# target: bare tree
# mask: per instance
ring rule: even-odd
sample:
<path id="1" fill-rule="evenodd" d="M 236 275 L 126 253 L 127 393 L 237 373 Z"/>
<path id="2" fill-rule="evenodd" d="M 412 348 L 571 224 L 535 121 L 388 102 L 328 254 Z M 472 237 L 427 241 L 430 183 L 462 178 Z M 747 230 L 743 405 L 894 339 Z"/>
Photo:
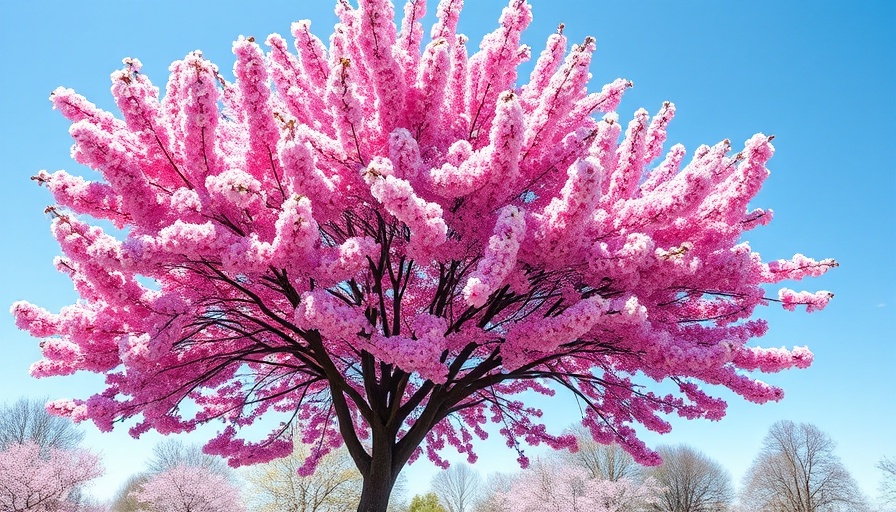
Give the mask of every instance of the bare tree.
<path id="1" fill-rule="evenodd" d="M 478 472 L 465 463 L 452 464 L 448 469 L 435 474 L 431 486 L 449 512 L 469 512 L 479 497 L 482 486 L 482 479 Z"/>
<path id="2" fill-rule="evenodd" d="M 303 464 L 309 452 L 308 447 L 297 442 L 294 452 L 289 456 L 247 468 L 246 477 L 250 484 L 249 493 L 253 498 L 252 509 L 261 512 L 342 512 L 356 508 L 361 495 L 361 476 L 346 450 L 340 450 L 329 453 L 323 457 L 312 475 L 300 476 L 298 470 Z"/>
<path id="3" fill-rule="evenodd" d="M 757 512 L 822 512 L 845 511 L 854 512 L 867 509 L 867 504 L 851 475 L 834 453 L 835 443 L 829 436 L 813 425 L 804 423 L 798 425 L 790 421 L 781 421 L 772 425 L 764 440 L 762 449 L 745 476 L 742 501 Z"/>
<path id="4" fill-rule="evenodd" d="M 491 473 L 482 488 L 478 502 L 474 505 L 473 512 L 509 512 L 509 507 L 507 497 L 501 491 L 508 489 L 513 485 L 516 476 L 509 473 Z"/>
<path id="5" fill-rule="evenodd" d="M 877 467 L 884 474 L 880 484 L 881 500 L 883 504 L 896 506 L 896 459 L 885 457 L 878 462 Z"/>
<path id="6" fill-rule="evenodd" d="M 156 444 L 153 448 L 153 455 L 147 462 L 147 469 L 150 474 L 156 474 L 161 473 L 180 465 L 205 469 L 211 473 L 220 475 L 229 479 L 233 478 L 233 471 L 222 458 L 205 454 L 199 445 L 193 444 L 188 444 L 176 439 L 167 439 Z"/>
<path id="7" fill-rule="evenodd" d="M 658 451 L 663 460 L 662 465 L 645 470 L 645 475 L 654 479 L 657 486 L 656 499 L 649 509 L 654 511 L 673 512 L 714 512 L 727 510 L 734 497 L 734 493 L 729 473 L 723 468 L 721 464 L 702 453 L 686 445 L 658 447 Z"/>
<path id="8" fill-rule="evenodd" d="M 12 403 L 5 403 L 0 409 L 0 450 L 4 450 L 12 444 L 22 444 L 29 440 L 35 442 L 44 452 L 50 448 L 69 449 L 76 448 L 85 436 L 69 419 L 50 415 L 45 408 L 46 398 L 41 399 L 27 398 L 23 397 Z"/>
<path id="9" fill-rule="evenodd" d="M 576 426 L 570 430 L 577 437 L 578 450 L 574 452 L 561 452 L 563 461 L 580 466 L 588 471 L 592 477 L 615 482 L 622 479 L 639 480 L 641 476 L 641 468 L 635 461 L 631 455 L 626 452 L 617 444 L 603 444 L 596 442 L 588 431 L 583 426 Z"/>

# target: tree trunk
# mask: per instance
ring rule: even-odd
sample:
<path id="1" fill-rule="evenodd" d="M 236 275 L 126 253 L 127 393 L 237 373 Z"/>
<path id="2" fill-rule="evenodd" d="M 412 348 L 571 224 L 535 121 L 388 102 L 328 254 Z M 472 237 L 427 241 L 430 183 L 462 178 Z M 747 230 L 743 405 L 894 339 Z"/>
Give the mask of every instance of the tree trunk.
<path id="1" fill-rule="evenodd" d="M 372 433 L 372 442 L 370 464 L 362 471 L 363 483 L 361 496 L 357 512 L 386 512 L 392 490 L 398 474 L 401 468 L 395 469 L 393 465 L 393 459 L 394 441 L 380 428 L 373 428 Z"/>
<path id="2" fill-rule="evenodd" d="M 369 475 L 365 475 L 363 482 L 362 492 L 357 512 L 386 512 L 388 506 L 393 485 L 393 477 L 387 472 L 373 472 Z"/>

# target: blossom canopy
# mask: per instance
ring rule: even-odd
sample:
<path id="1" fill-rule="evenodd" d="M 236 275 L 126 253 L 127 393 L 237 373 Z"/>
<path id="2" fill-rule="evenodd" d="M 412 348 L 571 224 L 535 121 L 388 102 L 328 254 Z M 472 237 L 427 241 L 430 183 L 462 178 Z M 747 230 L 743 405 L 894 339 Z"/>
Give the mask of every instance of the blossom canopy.
<path id="1" fill-rule="evenodd" d="M 467 38 L 456 32 L 462 0 L 440 0 L 427 42 L 421 22 L 427 2 L 408 1 L 399 26 L 389 0 L 359 0 L 357 7 L 338 1 L 338 22 L 327 46 L 311 32 L 308 19 L 293 23 L 294 50 L 276 33 L 261 45 L 251 37 L 234 42 L 233 83 L 197 51 L 172 64 L 164 94 L 142 73 L 140 60 L 130 58 L 110 77 L 120 119 L 67 88 L 56 89 L 50 99 L 71 122 L 72 157 L 102 174 L 100 181 L 44 170 L 32 178 L 53 192 L 52 231 L 63 251 L 55 266 L 70 276 L 82 300 L 55 313 L 23 301 L 11 306 L 19 327 L 42 339 L 43 358 L 30 371 L 38 377 L 88 371 L 106 375 L 105 389 L 90 397 L 52 402 L 50 409 L 109 431 L 115 422 L 137 418 L 131 434 L 184 432 L 214 420 L 224 427 L 204 448 L 240 466 L 289 455 L 294 423 L 303 441 L 317 447 L 304 468 L 344 442 L 365 478 L 365 499 L 393 483 L 402 466 L 424 452 L 442 466 L 441 450 L 450 444 L 474 461 L 473 438 L 486 438 L 485 424 L 493 421 L 526 465 L 520 443 L 573 447 L 573 436 L 550 434 L 518 394 L 569 391 L 583 404 L 583 423 L 600 443 L 618 442 L 642 463 L 659 463 L 656 454 L 639 440 L 633 425 L 664 433 L 671 428 L 662 415 L 720 419 L 726 403 L 704 392 L 705 385 L 723 386 L 756 403 L 779 400 L 783 392 L 750 375 L 810 365 L 809 349 L 764 349 L 747 344 L 768 330 L 753 310 L 772 301 L 813 311 L 825 307 L 831 293 L 782 290 L 776 299 L 766 297 L 765 285 L 820 275 L 837 263 L 803 256 L 765 263 L 740 235 L 771 220 L 772 211 L 747 208 L 767 176 L 773 137 L 757 133 L 734 154 L 729 140 L 697 148 L 688 158 L 682 145 L 663 150 L 675 106 L 665 102 L 653 116 L 641 108 L 625 126 L 614 111 L 631 83 L 621 79 L 589 92 L 589 66 L 596 47 L 592 38 L 570 45 L 561 29 L 549 37 L 527 80 L 517 70 L 532 54 L 519 38 L 533 17 L 529 3 L 510 0 L 497 26 L 470 55 Z M 241 432 L 265 416 L 282 420 L 267 438 L 250 442 Z M 673 381 L 679 392 L 660 396 L 639 381 Z M 121 235 L 109 234 L 94 219 L 109 221 Z"/>

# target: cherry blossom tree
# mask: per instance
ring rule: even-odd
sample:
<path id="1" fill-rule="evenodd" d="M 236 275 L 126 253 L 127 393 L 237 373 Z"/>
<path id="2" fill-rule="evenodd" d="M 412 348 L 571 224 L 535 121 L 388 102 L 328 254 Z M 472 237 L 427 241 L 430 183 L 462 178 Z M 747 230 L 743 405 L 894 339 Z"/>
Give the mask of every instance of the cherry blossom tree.
<path id="1" fill-rule="evenodd" d="M 220 477 L 230 484 L 236 484 L 238 480 L 235 470 L 227 465 L 223 459 L 203 453 L 199 444 L 187 444 L 177 439 L 166 439 L 153 446 L 151 457 L 146 462 L 146 471 L 134 474 L 128 480 L 124 482 L 111 501 L 111 512 L 135 512 L 146 510 L 147 504 L 141 500 L 141 490 L 146 483 L 156 478 L 171 478 L 158 476 L 179 467 L 185 467 L 201 475 L 214 475 L 216 479 Z"/>
<path id="2" fill-rule="evenodd" d="M 10 444 L 0 452 L 0 510 L 12 512 L 29 511 L 39 512 L 62 511 L 76 511 L 76 504 L 70 500 L 72 493 L 80 486 L 101 475 L 103 471 L 97 456 L 83 450 L 69 450 L 52 447 L 43 448 L 35 442 L 30 440 L 23 443 Z"/>
<path id="3" fill-rule="evenodd" d="M 317 447 L 302 471 L 310 473 L 321 456 L 344 443 L 365 480 L 359 510 L 384 511 L 400 469 L 423 453 L 440 466 L 448 465 L 438 452 L 450 445 L 475 461 L 474 438 L 485 438 L 484 424 L 494 421 L 525 467 L 523 444 L 571 448 L 575 436 L 549 433 L 535 410 L 516 398 L 523 392 L 570 392 L 584 405 L 583 423 L 597 442 L 620 444 L 641 463 L 656 464 L 660 458 L 637 437 L 633 424 L 666 433 L 665 414 L 717 420 L 724 415 L 725 401 L 708 395 L 700 384 L 725 386 L 753 403 L 781 400 L 782 390 L 756 379 L 752 371 L 775 372 L 812 363 L 807 347 L 762 349 L 748 343 L 768 330 L 766 322 L 754 316 L 755 308 L 777 301 L 788 309 L 821 310 L 833 294 L 785 289 L 767 298 L 764 285 L 823 274 L 837 263 L 800 256 L 765 263 L 740 235 L 771 220 L 772 211 L 747 207 L 767 176 L 772 137 L 758 133 L 733 155 L 729 140 L 696 149 L 688 162 L 682 145 L 663 150 L 675 106 L 665 102 L 654 117 L 640 109 L 626 126 L 614 111 L 631 82 L 621 79 L 589 92 L 593 38 L 570 45 L 561 30 L 549 37 L 527 81 L 516 70 L 532 53 L 519 39 L 533 16 L 525 0 L 510 0 L 495 28 L 470 55 L 467 38 L 456 31 L 463 0 L 440 0 L 429 40 L 424 43 L 425 0 L 407 1 L 399 26 L 389 0 L 338 1 L 338 22 L 327 47 L 304 20 L 291 25 L 296 51 L 277 33 L 266 38 L 267 54 L 253 37 L 236 40 L 233 83 L 197 51 L 172 64 L 163 95 L 132 57 L 111 78 L 119 119 L 69 89 L 58 88 L 50 99 L 72 123 L 73 157 L 103 175 L 95 182 L 60 171 L 33 176 L 54 195 L 52 231 L 64 253 L 55 266 L 70 276 L 81 299 L 56 314 L 24 301 L 11 306 L 18 326 L 41 339 L 44 358 L 30 369 L 36 377 L 87 371 L 105 374 L 105 389 L 90 397 L 56 401 L 53 409 L 76 420 L 92 419 L 102 431 L 127 418 L 137 418 L 131 434 L 183 432 L 219 419 L 224 427 L 204 448 L 238 466 L 284 457 L 292 451 L 291 424 L 300 424 L 302 441 Z M 242 432 L 265 417 L 275 428 L 261 441 Z M 673 382 L 676 393 L 654 394 L 640 380 Z M 90 219 L 104 219 L 121 230 L 112 235 Z"/>
<path id="4" fill-rule="evenodd" d="M 245 508 L 238 489 L 223 476 L 201 466 L 178 465 L 152 476 L 135 491 L 137 501 L 146 505 L 151 512 L 243 512 Z"/>
<path id="5" fill-rule="evenodd" d="M 545 510 L 560 512 L 621 512 L 641 509 L 654 501 L 655 485 L 651 479 L 640 483 L 628 478 L 621 478 L 615 481 L 592 477 L 588 470 L 579 466 L 540 462 L 531 468 L 525 471 L 516 479 L 511 487 L 502 493 L 504 510 L 508 512 L 535 512 Z"/>

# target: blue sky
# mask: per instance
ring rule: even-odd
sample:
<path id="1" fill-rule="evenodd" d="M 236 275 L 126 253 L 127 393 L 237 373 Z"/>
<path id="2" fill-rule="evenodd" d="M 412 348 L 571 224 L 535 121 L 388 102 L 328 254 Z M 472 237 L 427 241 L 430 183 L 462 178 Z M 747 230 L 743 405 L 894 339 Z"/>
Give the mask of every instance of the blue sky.
<path id="1" fill-rule="evenodd" d="M 669 130 L 669 142 L 683 142 L 689 150 L 730 137 L 735 147 L 757 131 L 776 135 L 772 174 L 753 206 L 774 209 L 775 221 L 745 237 L 766 260 L 789 257 L 798 251 L 814 258 L 835 257 L 842 265 L 824 277 L 804 283 L 806 289 L 829 289 L 837 295 L 824 312 L 791 314 L 772 307 L 759 312 L 771 322 L 770 333 L 757 343 L 766 346 L 809 345 L 816 357 L 811 369 L 767 376 L 766 381 L 785 387 L 786 395 L 781 403 L 757 406 L 732 397 L 727 418 L 717 423 L 675 421 L 672 434 L 646 437 L 648 444 L 688 442 L 723 463 L 738 483 L 772 422 L 783 419 L 813 423 L 837 440 L 839 454 L 866 493 L 875 494 L 880 475 L 873 466 L 883 455 L 896 456 L 896 314 L 896 211 L 896 174 L 892 153 L 896 146 L 896 30 L 896 3 L 886 0 L 858 2 L 784 2 L 761 0 L 747 2 L 533 0 L 535 19 L 524 39 L 536 55 L 561 21 L 571 42 L 595 35 L 599 49 L 592 68 L 592 89 L 621 76 L 635 82 L 618 111 L 623 121 L 641 106 L 655 112 L 665 99 L 675 102 L 678 113 Z M 326 41 L 335 20 L 330 1 L 267 1 L 262 4 L 229 1 L 153 2 L 98 0 L 83 2 L 44 1 L 0 3 L 0 29 L 5 41 L 0 57 L 0 165 L 6 193 L 0 206 L 8 231 L 0 252 L 0 305 L 24 298 L 53 310 L 76 300 L 70 281 L 53 269 L 52 258 L 59 253 L 43 211 L 52 197 L 28 179 L 40 169 L 85 172 L 69 158 L 68 122 L 46 100 L 56 85 L 70 86 L 104 108 L 113 109 L 108 77 L 124 57 L 139 57 L 153 82 L 163 87 L 169 63 L 198 48 L 224 71 L 232 68 L 231 44 L 240 34 L 262 38 L 273 31 L 287 35 L 291 21 L 309 18 L 314 32 Z M 39 357 L 37 342 L 15 328 L 10 314 L 0 315 L 0 403 L 23 395 L 56 397 L 85 396 L 99 388 L 100 380 L 93 375 L 37 380 L 28 377 L 27 367 Z M 107 474 L 93 490 L 98 497 L 109 497 L 129 474 L 139 470 L 157 435 L 133 442 L 122 429 L 107 435 L 87 426 L 87 444 L 106 455 Z M 494 27 L 504 1 L 468 1 L 459 28 L 475 42 Z M 512 469 L 515 455 L 494 438 L 481 446 L 481 472 Z M 560 428 L 575 421 L 577 408 L 566 400 L 551 400 L 546 410 L 550 423 Z M 409 468 L 411 492 L 424 491 L 435 470 L 425 461 Z M 193 436 L 197 440 L 214 432 L 214 426 Z"/>

